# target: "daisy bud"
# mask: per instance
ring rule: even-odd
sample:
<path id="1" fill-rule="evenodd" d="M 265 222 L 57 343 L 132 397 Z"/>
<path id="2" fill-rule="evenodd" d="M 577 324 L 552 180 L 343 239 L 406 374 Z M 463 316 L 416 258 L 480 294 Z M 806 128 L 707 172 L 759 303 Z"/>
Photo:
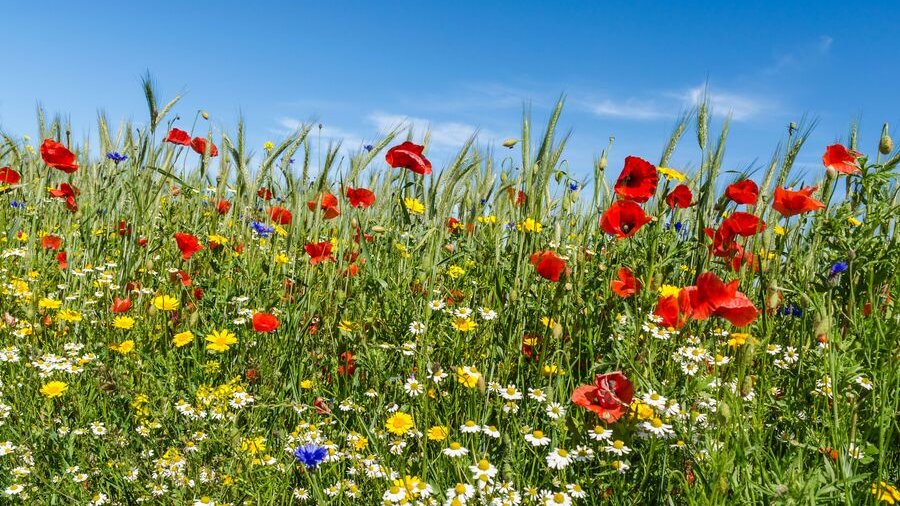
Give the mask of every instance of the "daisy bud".
<path id="1" fill-rule="evenodd" d="M 893 151 L 893 142 L 891 137 L 888 131 L 888 125 L 886 122 L 883 126 L 879 147 L 879 153 L 886 155 Z"/>

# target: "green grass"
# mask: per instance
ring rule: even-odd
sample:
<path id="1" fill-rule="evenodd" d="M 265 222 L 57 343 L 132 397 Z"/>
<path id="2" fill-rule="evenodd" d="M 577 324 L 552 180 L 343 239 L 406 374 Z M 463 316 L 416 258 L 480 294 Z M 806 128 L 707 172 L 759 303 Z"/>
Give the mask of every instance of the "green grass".
<path id="1" fill-rule="evenodd" d="M 163 140 L 174 121 L 167 115 L 178 98 L 161 106 L 148 79 L 145 88 L 151 118 L 142 129 L 125 123 L 115 132 L 98 116 L 98 146 L 70 139 L 70 126 L 39 111 L 39 137 L 59 140 L 79 154 L 80 169 L 69 175 L 45 165 L 34 141 L 6 132 L 0 144 L 0 162 L 23 176 L 0 192 L 0 221 L 4 223 L 0 260 L 0 393 L 1 486 L 3 502 L 38 504 L 138 503 L 287 504 L 302 489 L 308 503 L 380 504 L 398 477 L 429 484 L 430 498 L 409 487 L 409 504 L 444 504 L 448 489 L 462 483 L 479 487 L 469 468 L 485 458 L 499 474 L 467 504 L 539 504 L 532 491 L 580 504 L 873 504 L 873 483 L 897 484 L 900 472 L 898 311 L 893 298 L 900 294 L 897 152 L 858 142 L 852 128 L 848 147 L 863 152 L 860 175 L 810 171 L 826 209 L 785 219 L 771 209 L 774 187 L 799 184 L 791 169 L 800 148 L 818 153 L 825 146 L 803 146 L 814 123 L 795 124 L 760 176 L 757 204 L 738 207 L 721 196 L 726 185 L 747 176 L 722 164 L 729 124 L 713 125 L 707 103 L 678 120 L 658 162 L 668 168 L 673 153 L 700 161 L 687 180 L 696 205 L 671 211 L 663 199 L 678 183 L 662 177 L 654 197 L 642 206 L 654 220 L 622 241 L 605 234 L 597 222 L 615 198 L 612 187 L 626 153 L 616 153 L 613 139 L 597 159 L 590 181 L 567 171 L 563 156 L 567 137 L 557 132 L 562 99 L 539 136 L 527 112 L 515 147 L 486 150 L 470 139 L 447 164 L 426 177 L 384 164 L 385 151 L 410 137 L 400 130 L 349 157 L 339 144 L 321 146 L 311 125 L 266 148 L 246 146 L 242 122 L 233 132 L 216 132 L 201 114 L 182 128 L 216 143 L 220 156 L 206 157 Z M 661 330 L 650 320 L 662 286 L 688 287 L 707 270 L 738 285 L 760 311 L 752 324 L 739 330 L 720 318 L 688 321 L 681 329 Z M 587 435 L 599 422 L 597 415 L 569 401 L 574 388 L 619 369 L 634 383 L 636 400 L 655 392 L 669 400 L 665 408 L 640 407 L 608 427 L 632 452 L 618 457 Z M 734 211 L 749 211 L 766 221 L 765 231 L 739 241 L 762 267 L 734 272 L 722 258 L 710 257 L 704 227 L 716 227 Z M 569 272 L 556 283 L 539 277 L 529 259 L 535 251 L 552 249 L 565 258 Z M 316 469 L 307 471 L 291 454 L 304 441 L 326 446 L 332 455 Z M 617 297 L 609 286 L 621 266 L 630 267 L 644 287 L 632 298 Z M 293 212 L 292 223 L 261 239 L 249 222 L 272 223 L 267 210 L 277 204 Z M 550 469 L 546 457 L 555 447 L 593 455 L 560 469 Z M 340 215 L 330 220 L 306 207 L 328 191 L 339 197 Z M 333 240 L 335 261 L 311 266 L 304 245 Z M 369 209 L 352 209 L 344 197 L 347 187 L 373 189 L 377 200 Z M 112 297 L 131 298 L 131 329 L 113 327 Z M 176 232 L 193 233 L 206 247 L 185 262 L 173 237 Z M 77 213 L 46 192 L 64 181 L 79 189 Z M 207 350 L 205 336 L 227 328 L 238 341 L 221 354 Z M 385 425 L 394 410 L 411 415 L 415 428 L 403 435 L 389 434 Z M 256 311 L 276 314 L 281 326 L 272 333 L 255 332 L 249 320 Z M 475 330 L 457 331 L 450 311 L 471 307 Z M 69 266 L 60 269 L 55 251 L 41 247 L 47 233 L 59 237 Z M 642 424 L 653 417 L 672 426 L 671 437 L 649 436 Z M 59 397 L 43 396 L 40 388 L 55 379 L 69 388 Z M 523 435 L 537 428 L 551 440 L 547 446 L 532 446 Z M 152 302 L 162 294 L 179 300 L 177 310 L 159 310 Z M 466 421 L 495 427 L 497 434 L 463 432 Z M 496 389 L 510 384 L 525 397 L 507 402 Z M 540 353 L 529 358 L 522 352 L 525 335 L 539 343 Z M 455 440 L 469 452 L 455 459 L 441 453 Z M 120 163 L 87 155 L 114 151 L 129 157 Z M 413 375 L 425 392 L 412 397 L 403 385 Z M 432 426 L 450 427 L 446 441 L 427 436 Z M 402 202 L 407 198 L 421 201 L 425 212 L 416 215 Z M 187 330 L 196 337 L 179 348 L 172 337 Z M 459 376 L 462 366 L 478 369 L 467 386 Z M 566 409 L 556 420 L 546 413 L 552 401 Z M 209 235 L 227 237 L 227 245 L 211 249 Z M 40 374 L 52 359 L 69 369 Z M 268 187 L 279 201 L 264 201 L 256 193 Z M 532 400 L 528 389 L 542 389 L 547 400 Z M 232 203 L 227 214 L 215 212 L 222 198 Z M 185 404 L 209 416 L 185 416 Z M 409 330 L 413 321 L 426 327 L 418 337 Z M 519 189 L 528 196 L 521 206 L 512 198 Z M 846 272 L 830 274 L 835 263 L 846 262 Z M 183 269 L 192 280 L 187 287 L 176 274 Z M 347 373 L 347 351 L 355 360 L 352 375 Z M 451 216 L 462 223 L 454 232 L 446 223 Z M 702 347 L 700 363 L 685 358 Z M 252 403 L 229 405 L 249 393 Z M 359 274 L 343 275 L 353 262 Z"/>

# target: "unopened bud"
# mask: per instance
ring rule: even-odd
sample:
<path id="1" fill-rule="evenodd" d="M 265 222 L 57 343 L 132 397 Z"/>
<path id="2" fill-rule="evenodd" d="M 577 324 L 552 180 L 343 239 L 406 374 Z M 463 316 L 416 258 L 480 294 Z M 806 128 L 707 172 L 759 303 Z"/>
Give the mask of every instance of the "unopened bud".
<path id="1" fill-rule="evenodd" d="M 507 148 L 512 148 L 517 144 L 518 140 L 514 138 L 508 138 L 503 141 L 502 145 Z"/>
<path id="2" fill-rule="evenodd" d="M 893 150 L 893 142 L 888 130 L 888 124 L 884 123 L 882 131 L 879 146 L 879 152 L 885 155 L 890 154 Z"/>
<path id="3" fill-rule="evenodd" d="M 209 118 L 209 113 L 206 111 L 201 111 L 201 116 L 206 120 L 210 119 Z"/>
<path id="4" fill-rule="evenodd" d="M 826 167 L 826 177 L 829 179 L 834 179 L 836 178 L 838 174 L 836 170 L 830 167 Z"/>

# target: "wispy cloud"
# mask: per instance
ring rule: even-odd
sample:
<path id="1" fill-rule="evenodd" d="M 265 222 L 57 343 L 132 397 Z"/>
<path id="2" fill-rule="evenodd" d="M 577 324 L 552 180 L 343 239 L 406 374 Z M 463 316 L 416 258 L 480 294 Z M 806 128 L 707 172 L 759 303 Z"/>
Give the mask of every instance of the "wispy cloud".
<path id="1" fill-rule="evenodd" d="M 317 123 L 311 131 L 310 138 L 315 139 L 321 138 L 325 142 L 333 142 L 342 141 L 344 147 L 351 149 L 357 149 L 365 144 L 364 139 L 359 135 L 353 132 L 334 126 L 323 123 Z M 273 131 L 282 135 L 286 135 L 294 132 L 301 128 L 305 123 L 297 119 L 288 117 L 282 117 L 277 121 L 280 128 Z"/>
<path id="2" fill-rule="evenodd" d="M 720 89 L 714 89 L 705 85 L 698 85 L 681 94 L 685 106 L 692 106 L 703 100 L 705 94 L 708 98 L 713 114 L 720 116 L 731 115 L 734 121 L 745 121 L 773 108 L 773 104 L 767 99 L 748 94 L 735 91 L 724 91 Z"/>
<path id="3" fill-rule="evenodd" d="M 601 101 L 588 104 L 589 110 L 598 116 L 637 120 L 652 120 L 672 116 L 671 112 L 667 112 L 653 101 L 646 101 L 633 98 L 629 98 L 621 101 L 615 101 L 611 99 L 605 99 Z"/>
<path id="4" fill-rule="evenodd" d="M 420 138 L 424 136 L 426 131 L 431 130 L 431 143 L 436 146 L 451 147 L 458 147 L 465 143 L 473 134 L 478 133 L 480 139 L 489 139 L 493 137 L 491 133 L 465 123 L 450 121 L 431 121 L 426 119 L 382 112 L 374 112 L 367 117 L 380 133 L 385 134 L 397 128 L 412 128 L 414 137 Z"/>

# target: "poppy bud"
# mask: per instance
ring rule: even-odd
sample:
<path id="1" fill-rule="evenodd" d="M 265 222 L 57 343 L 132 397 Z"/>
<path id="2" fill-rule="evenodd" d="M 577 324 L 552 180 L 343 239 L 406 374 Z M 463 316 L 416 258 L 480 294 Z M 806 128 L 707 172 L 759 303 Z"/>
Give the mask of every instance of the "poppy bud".
<path id="1" fill-rule="evenodd" d="M 209 118 L 209 115 L 207 111 L 201 111 L 201 116 L 206 120 L 210 119 Z"/>
<path id="2" fill-rule="evenodd" d="M 374 226 L 370 228 L 372 229 L 371 230 L 376 233 L 383 233 L 385 230 L 385 228 L 381 226 Z"/>
<path id="3" fill-rule="evenodd" d="M 893 143 L 892 139 L 889 134 L 888 129 L 888 125 L 886 122 L 883 126 L 879 147 L 879 153 L 886 155 L 893 151 Z"/>
<path id="4" fill-rule="evenodd" d="M 514 138 L 508 138 L 503 141 L 502 145 L 507 148 L 512 148 L 517 144 L 518 140 Z"/>
<path id="5" fill-rule="evenodd" d="M 792 122 L 794 121 L 790 122 L 788 127 L 789 135 L 793 135 L 796 130 L 797 130 L 797 126 L 796 122 Z"/>
<path id="6" fill-rule="evenodd" d="M 834 168 L 829 167 L 827 168 L 826 169 L 826 177 L 833 180 L 837 177 L 838 173 Z"/>

